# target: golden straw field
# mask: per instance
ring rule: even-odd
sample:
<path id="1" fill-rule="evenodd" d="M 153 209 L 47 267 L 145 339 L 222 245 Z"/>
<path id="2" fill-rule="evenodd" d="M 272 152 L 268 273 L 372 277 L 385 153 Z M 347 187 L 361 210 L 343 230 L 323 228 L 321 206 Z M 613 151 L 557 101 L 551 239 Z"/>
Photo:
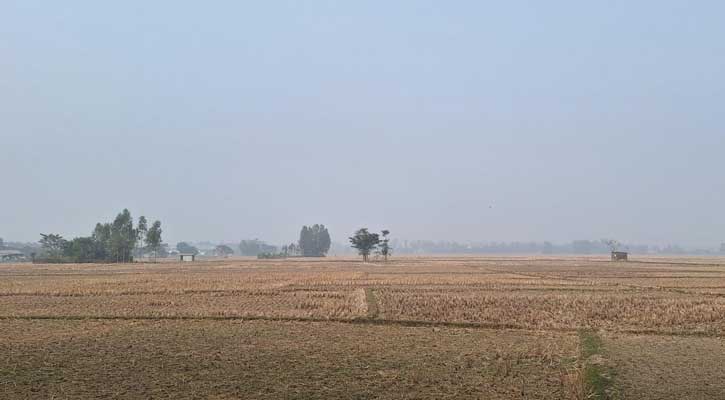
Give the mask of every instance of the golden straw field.
<path id="1" fill-rule="evenodd" d="M 426 398 L 546 399 L 617 398 L 725 398 L 725 258 L 641 258 L 622 264 L 595 257 L 406 257 L 364 264 L 353 258 L 262 260 L 240 258 L 186 263 L 40 265 L 0 264 L 0 398 L 346 398 L 371 399 Z M 590 379 L 591 370 L 605 377 L 602 385 Z"/>

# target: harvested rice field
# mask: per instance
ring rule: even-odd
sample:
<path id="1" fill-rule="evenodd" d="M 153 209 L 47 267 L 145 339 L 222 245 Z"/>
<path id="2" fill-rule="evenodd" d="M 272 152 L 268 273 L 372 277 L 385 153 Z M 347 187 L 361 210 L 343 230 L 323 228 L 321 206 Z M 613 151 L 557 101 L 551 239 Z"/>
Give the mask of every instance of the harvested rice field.
<path id="1" fill-rule="evenodd" d="M 597 257 L 411 257 L 367 264 L 345 258 L 270 260 L 231 259 L 190 263 L 37 265 L 0 263 L 0 399 L 99 398 L 400 399 L 454 399 L 716 398 L 725 392 L 725 258 L 642 258 L 619 264 Z"/>

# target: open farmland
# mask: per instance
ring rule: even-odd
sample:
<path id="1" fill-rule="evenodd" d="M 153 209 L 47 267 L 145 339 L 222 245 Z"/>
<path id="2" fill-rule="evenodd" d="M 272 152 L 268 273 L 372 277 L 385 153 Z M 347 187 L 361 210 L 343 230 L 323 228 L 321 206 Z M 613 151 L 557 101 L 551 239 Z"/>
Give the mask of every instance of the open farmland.
<path id="1" fill-rule="evenodd" d="M 512 257 L 413 257 L 365 264 L 353 259 L 224 260 L 185 264 L 173 263 L 105 265 L 1 265 L 0 275 L 0 398 L 399 398 L 586 398 L 591 389 L 614 398 L 708 398 L 725 391 L 725 259 L 712 258 L 647 258 L 641 262 L 611 263 L 603 259 L 579 257 L 542 258 Z M 587 376 L 593 364 L 606 379 L 601 388 L 592 388 Z M 702 367 L 679 362 L 683 357 L 703 361 Z M 588 337 L 597 337 L 596 354 L 589 350 Z"/>

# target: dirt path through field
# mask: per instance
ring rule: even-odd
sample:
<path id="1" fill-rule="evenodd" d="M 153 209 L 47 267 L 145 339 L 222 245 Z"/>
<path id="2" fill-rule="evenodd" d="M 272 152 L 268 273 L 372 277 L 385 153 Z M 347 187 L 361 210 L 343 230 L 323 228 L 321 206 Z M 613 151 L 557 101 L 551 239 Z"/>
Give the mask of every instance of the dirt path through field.
<path id="1" fill-rule="evenodd" d="M 367 315 L 369 319 L 374 319 L 378 318 L 379 311 L 376 296 L 373 288 L 366 288 L 365 291 L 366 300 L 367 308 Z"/>

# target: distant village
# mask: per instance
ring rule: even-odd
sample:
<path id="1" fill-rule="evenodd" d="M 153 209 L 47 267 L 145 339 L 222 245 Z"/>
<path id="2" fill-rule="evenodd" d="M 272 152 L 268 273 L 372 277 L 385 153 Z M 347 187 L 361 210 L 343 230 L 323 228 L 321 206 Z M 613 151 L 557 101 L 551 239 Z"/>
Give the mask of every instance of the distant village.
<path id="1" fill-rule="evenodd" d="M 551 255 L 607 255 L 613 250 L 606 240 L 578 240 L 562 244 L 547 242 L 469 242 L 391 239 L 390 244 L 393 253 L 400 255 L 449 254 L 481 255 L 492 254 Z M 184 241 L 172 246 L 166 243 L 162 244 L 157 257 L 180 259 L 184 255 L 193 255 L 194 259 L 231 257 L 232 256 L 258 256 L 262 254 L 285 254 L 289 256 L 302 256 L 295 243 L 288 245 L 273 245 L 259 239 L 250 239 L 238 242 Z M 618 249 L 634 254 L 647 255 L 725 255 L 725 242 L 718 248 L 690 248 L 674 244 L 661 246 L 626 244 L 619 244 Z M 44 251 L 39 243 L 18 242 L 0 240 L 0 262 L 30 262 Z M 327 255 L 334 256 L 355 255 L 355 250 L 346 243 L 332 242 Z M 142 251 L 135 259 L 142 260 L 151 256 Z"/>

